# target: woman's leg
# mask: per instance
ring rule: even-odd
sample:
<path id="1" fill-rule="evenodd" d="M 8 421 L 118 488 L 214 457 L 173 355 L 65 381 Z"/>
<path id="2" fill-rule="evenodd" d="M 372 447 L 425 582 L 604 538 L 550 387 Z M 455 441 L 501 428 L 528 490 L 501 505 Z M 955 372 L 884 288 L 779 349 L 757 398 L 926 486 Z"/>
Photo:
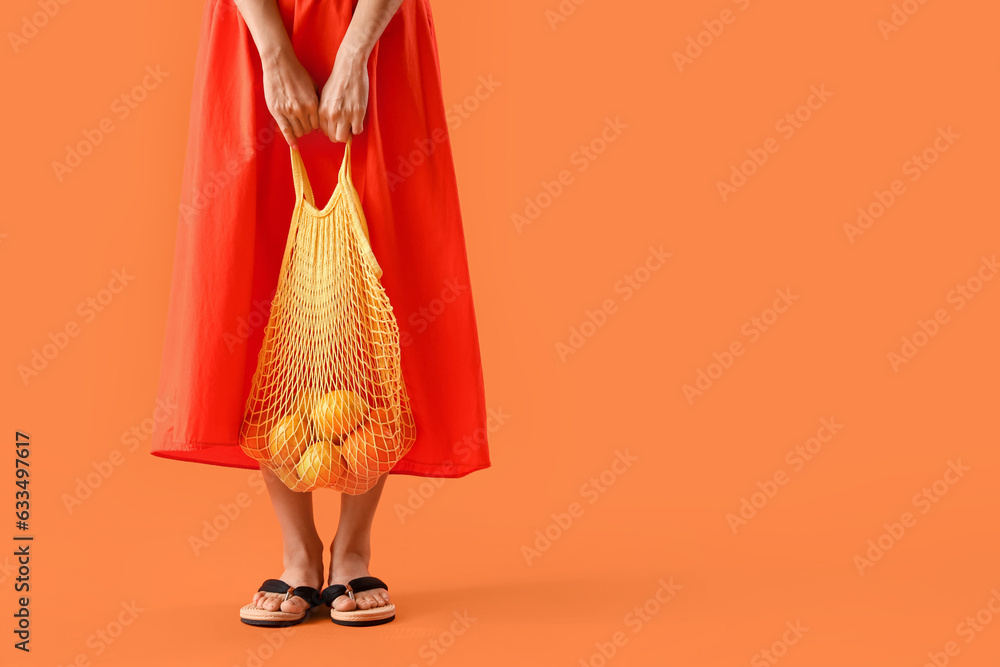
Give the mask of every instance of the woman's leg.
<path id="1" fill-rule="evenodd" d="M 337 532 L 331 546 L 331 558 L 329 584 L 345 584 L 352 579 L 370 574 L 368 567 L 371 553 L 370 540 L 372 524 L 382 491 L 388 475 L 383 475 L 374 487 L 366 493 L 357 495 L 342 494 L 340 517 Z M 379 588 L 355 594 L 356 603 L 345 595 L 335 599 L 333 607 L 339 611 L 350 611 L 356 608 L 367 609 L 385 605 L 389 602 L 389 593 L 384 589 Z"/>
<path id="2" fill-rule="evenodd" d="M 291 586 L 308 586 L 319 589 L 323 582 L 323 543 L 315 527 L 311 492 L 304 493 L 291 491 L 274 473 L 262 465 L 261 470 L 270 498 L 281 528 L 283 547 L 284 572 L 279 578 Z M 257 592 L 253 597 L 253 602 L 260 608 L 275 611 L 297 612 L 306 610 L 308 605 L 301 598 L 293 597 L 283 602 L 284 594 Z"/>

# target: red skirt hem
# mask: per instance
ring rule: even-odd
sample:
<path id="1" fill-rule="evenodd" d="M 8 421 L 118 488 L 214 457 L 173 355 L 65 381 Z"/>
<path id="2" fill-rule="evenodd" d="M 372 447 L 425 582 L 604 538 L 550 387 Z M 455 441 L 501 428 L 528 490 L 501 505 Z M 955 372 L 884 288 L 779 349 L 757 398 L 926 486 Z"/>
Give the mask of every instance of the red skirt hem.
<path id="1" fill-rule="evenodd" d="M 233 452 L 233 445 L 218 443 L 175 442 L 163 443 L 162 448 L 149 452 L 155 457 L 185 462 L 200 463 L 222 467 L 256 470 L 260 469 L 259 463 L 246 457 L 230 460 Z M 434 478 L 460 478 L 477 471 L 492 467 L 491 461 L 487 459 L 471 465 L 459 465 L 448 462 L 421 463 L 416 461 L 402 460 L 387 474 L 398 474 Z M 222 458 L 212 455 L 216 451 L 222 454 Z"/>

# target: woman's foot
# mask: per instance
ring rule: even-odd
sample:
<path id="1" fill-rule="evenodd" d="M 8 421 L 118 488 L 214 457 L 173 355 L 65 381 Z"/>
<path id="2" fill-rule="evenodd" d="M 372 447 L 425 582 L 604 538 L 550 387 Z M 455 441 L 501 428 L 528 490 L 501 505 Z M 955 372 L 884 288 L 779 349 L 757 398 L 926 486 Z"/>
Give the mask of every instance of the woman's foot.
<path id="1" fill-rule="evenodd" d="M 286 548 L 284 557 L 285 569 L 279 579 L 293 587 L 306 586 L 318 589 L 323 585 L 323 544 L 318 535 L 310 545 L 300 545 L 293 548 Z M 258 608 L 270 611 L 280 611 L 292 613 L 305 612 L 310 605 L 300 597 L 289 597 L 285 601 L 285 594 L 257 591 L 250 602 Z"/>
<path id="2" fill-rule="evenodd" d="M 356 578 L 370 575 L 369 566 L 371 551 L 371 531 L 375 512 L 388 475 L 383 475 L 369 491 L 358 495 L 341 494 L 340 518 L 336 535 L 330 548 L 331 560 L 329 572 L 329 585 L 345 585 Z M 349 595 L 341 595 L 330 603 L 334 613 L 358 611 L 377 610 L 390 604 L 388 591 L 384 588 L 375 588 L 370 590 L 357 592 L 353 601 Z"/>
<path id="3" fill-rule="evenodd" d="M 336 537 L 331 548 L 331 563 L 329 581 L 329 585 L 340 584 L 345 584 L 356 578 L 370 575 L 368 565 L 370 558 L 370 550 L 354 548 L 340 548 Z M 375 609 L 389 604 L 389 592 L 382 587 L 355 593 L 353 601 L 346 593 L 335 599 L 332 603 L 333 609 L 337 611 L 347 611 Z"/>

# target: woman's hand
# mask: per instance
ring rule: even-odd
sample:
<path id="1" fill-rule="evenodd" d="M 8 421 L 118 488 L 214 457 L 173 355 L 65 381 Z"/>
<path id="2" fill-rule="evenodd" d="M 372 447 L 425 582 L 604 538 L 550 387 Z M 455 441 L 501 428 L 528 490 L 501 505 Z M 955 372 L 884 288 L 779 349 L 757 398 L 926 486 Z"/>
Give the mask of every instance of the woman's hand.
<path id="1" fill-rule="evenodd" d="M 350 23 L 339 48 L 331 74 L 321 90 L 319 108 L 320 128 L 331 141 L 346 142 L 350 134 L 359 134 L 363 129 L 369 94 L 368 58 L 376 43 L 403 0 L 358 0 Z"/>
<path id="2" fill-rule="evenodd" d="M 368 102 L 369 80 L 367 69 L 368 58 L 376 43 L 403 0 L 358 0 L 350 24 L 339 48 L 331 74 L 318 97 L 314 82 L 294 54 L 276 0 L 233 0 L 250 31 L 261 58 L 265 98 L 268 108 L 290 146 L 297 146 L 297 138 L 319 128 L 333 141 L 346 142 L 350 133 L 357 134 L 362 131 Z"/>
<path id="3" fill-rule="evenodd" d="M 277 123 L 289 146 L 297 146 L 297 139 L 320 127 L 318 112 L 319 102 L 315 84 L 308 73 L 290 49 L 274 57 L 262 61 L 264 94 L 267 107 Z"/>
<path id="4" fill-rule="evenodd" d="M 362 131 L 367 108 L 369 92 L 369 78 L 367 68 L 367 55 L 360 50 L 352 47 L 345 39 L 338 51 L 330 76 L 322 88 L 319 103 L 319 127 L 330 140 L 336 142 L 346 142 L 350 134 L 358 134 Z"/>

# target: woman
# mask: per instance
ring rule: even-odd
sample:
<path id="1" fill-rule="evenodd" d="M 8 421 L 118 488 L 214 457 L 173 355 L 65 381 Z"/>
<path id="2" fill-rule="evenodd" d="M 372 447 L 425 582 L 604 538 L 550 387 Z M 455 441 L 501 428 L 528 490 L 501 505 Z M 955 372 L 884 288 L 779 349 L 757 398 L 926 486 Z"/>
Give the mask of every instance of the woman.
<path id="1" fill-rule="evenodd" d="M 298 150 L 307 166 L 316 201 L 325 202 L 332 194 L 348 137 L 352 135 L 351 167 L 368 224 L 372 248 L 384 272 L 382 282 L 400 326 L 402 367 L 416 426 L 416 442 L 391 473 L 456 478 L 489 466 L 483 380 L 465 245 L 441 88 L 435 33 L 427 0 L 206 0 L 197 62 L 172 283 L 158 397 L 174 407 L 154 431 L 151 454 L 171 459 L 242 468 L 260 467 L 239 448 L 238 435 L 288 232 L 294 197 L 289 150 Z M 372 490 L 357 496 L 342 495 L 340 518 L 324 578 L 323 542 L 313 522 L 312 493 L 292 492 L 266 468 L 261 469 L 282 532 L 284 569 L 279 579 L 269 579 L 241 610 L 242 621 L 254 625 L 291 625 L 303 621 L 313 606 L 328 603 L 335 623 L 366 625 L 390 621 L 395 616 L 387 585 L 369 573 L 371 525 L 387 475 Z"/>

